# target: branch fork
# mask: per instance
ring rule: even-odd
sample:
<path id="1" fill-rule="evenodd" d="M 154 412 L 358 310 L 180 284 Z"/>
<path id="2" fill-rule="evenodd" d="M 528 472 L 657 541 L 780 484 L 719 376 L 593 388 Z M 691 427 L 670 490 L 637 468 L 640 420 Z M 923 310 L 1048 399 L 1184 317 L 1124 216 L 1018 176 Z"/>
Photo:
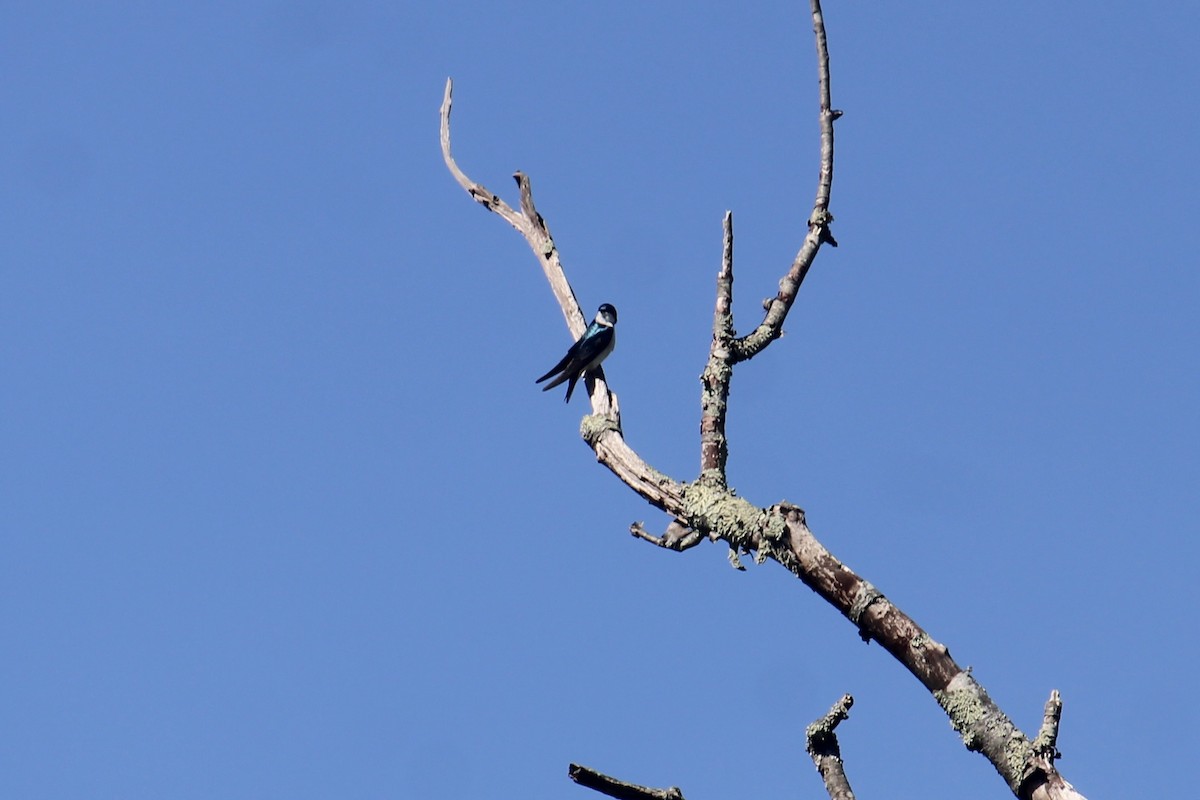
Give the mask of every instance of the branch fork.
<path id="1" fill-rule="evenodd" d="M 783 334 L 783 325 L 822 244 L 838 245 L 829 228 L 834 218 L 829 211 L 833 172 L 833 123 L 842 113 L 831 108 L 828 50 L 820 1 L 810 0 L 818 60 L 820 149 L 818 184 L 807 232 L 796 255 L 780 281 L 777 294 L 764 302 L 764 319 L 745 336 L 736 336 L 733 314 L 733 214 L 725 214 L 709 357 L 701 377 L 700 470 L 696 481 L 682 482 L 653 469 L 624 439 L 617 396 L 610 391 L 601 369 L 586 381 L 593 412 L 581 422 L 581 434 L 600 462 L 646 501 L 673 519 L 661 537 L 648 532 L 639 522 L 630 527 L 631 535 L 662 548 L 681 551 L 693 548 L 706 538 L 727 542 L 731 564 L 742 569 L 739 553 L 753 553 L 757 562 L 774 559 L 849 619 L 865 641 L 875 640 L 918 679 L 938 701 L 969 749 L 984 753 L 1018 798 L 1081 798 L 1055 770 L 1058 712 L 1047 703 L 1046 719 L 1035 743 L 1022 734 L 972 677 L 952 659 L 949 652 L 873 586 L 835 558 L 810 532 L 802 509 L 784 501 L 764 509 L 751 504 L 730 490 L 726 473 L 729 451 L 726 422 L 733 367 L 758 355 Z M 586 324 L 544 217 L 536 211 L 530 179 L 520 171 L 514 174 L 520 196 L 520 211 L 468 176 L 458 166 L 450 151 L 451 80 L 447 80 L 441 111 L 441 147 L 448 170 L 471 197 L 520 232 L 539 261 L 573 337 L 580 338 Z M 572 779 L 612 796 L 642 800 L 683 800 L 677 789 L 655 790 L 617 781 L 572 764 Z"/>

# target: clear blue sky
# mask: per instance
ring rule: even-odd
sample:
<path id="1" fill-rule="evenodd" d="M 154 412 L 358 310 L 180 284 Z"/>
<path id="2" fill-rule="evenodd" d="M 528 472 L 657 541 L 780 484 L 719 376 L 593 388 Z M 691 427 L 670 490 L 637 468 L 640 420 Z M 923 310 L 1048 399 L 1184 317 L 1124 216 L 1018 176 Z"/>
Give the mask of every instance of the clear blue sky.
<path id="1" fill-rule="evenodd" d="M 533 386 L 571 341 L 526 243 L 454 185 L 437 150 L 437 113 L 446 76 L 456 78 L 455 152 L 468 174 L 512 198 L 511 172 L 527 171 L 586 311 L 607 300 L 620 309 L 620 344 L 605 368 L 621 399 L 626 437 L 655 467 L 686 480 L 698 470 L 698 377 L 706 355 L 723 211 L 735 211 L 737 327 L 748 331 L 800 243 L 816 180 L 815 68 L 807 5 L 802 3 L 433 2 L 7 3 L 0 12 L 0 638 L 0 795 L 9 798 L 585 798 L 564 776 L 572 760 L 648 785 L 681 785 L 689 799 L 821 796 L 801 735 L 844 691 L 858 699 L 840 738 L 859 797 L 1006 796 L 985 760 L 966 752 L 918 683 L 776 565 L 733 572 L 716 545 L 670 555 L 629 538 L 630 522 L 667 523 L 596 464 L 576 433 L 585 406 Z M 1026 731 L 1035 731 L 1049 690 L 1063 692 L 1062 771 L 1090 797 L 1170 796 L 1193 786 L 1200 441 L 1197 106 L 1200 7 L 1174 3 L 1062 2 L 1019 13 L 1004 5 L 829 2 L 826 9 L 840 122 L 833 206 L 840 249 L 822 251 L 778 344 L 734 375 L 730 480 L 753 503 L 798 502 L 822 541 L 950 647 Z"/>

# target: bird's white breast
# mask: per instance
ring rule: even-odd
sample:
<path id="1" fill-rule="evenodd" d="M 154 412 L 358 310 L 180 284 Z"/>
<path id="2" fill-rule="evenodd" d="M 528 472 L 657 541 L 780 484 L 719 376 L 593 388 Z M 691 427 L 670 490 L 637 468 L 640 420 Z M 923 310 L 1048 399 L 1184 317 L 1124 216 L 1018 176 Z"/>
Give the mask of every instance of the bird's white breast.
<path id="1" fill-rule="evenodd" d="M 587 364 L 583 371 L 592 369 L 599 365 L 614 349 L 616 338 L 615 329 L 612 329 L 612 334 L 606 347 L 597 354 L 595 358 Z"/>

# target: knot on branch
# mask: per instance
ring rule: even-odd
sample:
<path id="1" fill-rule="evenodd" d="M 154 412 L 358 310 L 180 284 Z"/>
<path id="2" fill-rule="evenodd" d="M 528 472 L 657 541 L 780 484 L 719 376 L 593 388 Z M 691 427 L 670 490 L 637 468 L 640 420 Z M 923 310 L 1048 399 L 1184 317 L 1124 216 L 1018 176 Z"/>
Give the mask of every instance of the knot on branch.
<path id="1" fill-rule="evenodd" d="M 850 694 L 846 694 L 834 704 L 826 715 L 810 724 L 806 727 L 806 748 L 809 754 L 815 757 L 827 755 L 840 758 L 840 749 L 834 731 L 840 722 L 849 719 L 849 710 L 853 704 L 853 698 Z"/>
<path id="2" fill-rule="evenodd" d="M 863 618 L 869 606 L 878 601 L 885 600 L 885 596 L 868 581 L 861 580 L 848 615 L 850 620 L 855 624 L 863 641 L 869 643 L 871 636 L 870 632 L 866 629 Z"/>
<path id="3" fill-rule="evenodd" d="M 786 501 L 776 504 L 773 508 L 783 515 L 787 522 L 807 527 L 805 513 L 802 508 Z"/>
<path id="4" fill-rule="evenodd" d="M 776 505 L 765 509 L 757 507 L 735 494 L 733 490 L 701 480 L 682 486 L 681 495 L 683 513 L 679 515 L 686 525 L 713 540 L 724 540 L 729 546 L 729 561 L 734 568 L 741 570 L 740 554 L 754 553 L 755 562 L 760 564 L 771 557 L 790 569 L 795 558 L 790 547 L 789 522 L 803 521 L 803 510 L 789 504 Z"/>
<path id="5" fill-rule="evenodd" d="M 488 190 L 483 186 L 479 184 L 472 184 L 468 190 L 470 196 L 490 211 L 494 211 L 500 202 L 499 197 Z"/>
<path id="6" fill-rule="evenodd" d="M 580 429 L 580 435 L 591 448 L 595 449 L 602 435 L 610 431 L 622 434 L 619 421 L 608 416 L 597 414 L 592 414 L 584 417 L 581 422 Z"/>
<path id="7" fill-rule="evenodd" d="M 818 238 L 820 242 L 829 244 L 834 247 L 838 247 L 838 243 L 831 233 L 829 225 L 835 220 L 833 216 L 826 208 L 815 208 L 808 222 L 811 231 L 814 228 L 818 230 Z"/>
<path id="8" fill-rule="evenodd" d="M 640 522 L 633 523 L 630 527 L 630 533 L 635 537 L 651 543 L 663 548 L 681 552 L 696 546 L 704 540 L 704 536 L 679 520 L 673 520 L 661 537 L 650 534 Z"/>
<path id="9" fill-rule="evenodd" d="M 776 504 L 765 511 L 755 560 L 757 564 L 762 564 L 768 557 L 772 557 L 781 563 L 787 566 L 792 555 L 790 549 L 787 545 L 788 537 L 788 524 L 789 508 L 793 512 L 798 511 L 800 520 L 803 520 L 803 511 L 787 504 Z"/>

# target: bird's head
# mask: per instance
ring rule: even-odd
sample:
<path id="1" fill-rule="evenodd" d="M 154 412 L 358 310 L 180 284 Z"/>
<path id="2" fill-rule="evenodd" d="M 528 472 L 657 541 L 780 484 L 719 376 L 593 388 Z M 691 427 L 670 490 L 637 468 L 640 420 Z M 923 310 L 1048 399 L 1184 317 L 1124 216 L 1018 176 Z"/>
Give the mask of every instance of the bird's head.
<path id="1" fill-rule="evenodd" d="M 595 320 L 596 322 L 609 327 L 614 326 L 617 321 L 617 312 L 614 306 L 605 302 L 599 308 Z"/>

